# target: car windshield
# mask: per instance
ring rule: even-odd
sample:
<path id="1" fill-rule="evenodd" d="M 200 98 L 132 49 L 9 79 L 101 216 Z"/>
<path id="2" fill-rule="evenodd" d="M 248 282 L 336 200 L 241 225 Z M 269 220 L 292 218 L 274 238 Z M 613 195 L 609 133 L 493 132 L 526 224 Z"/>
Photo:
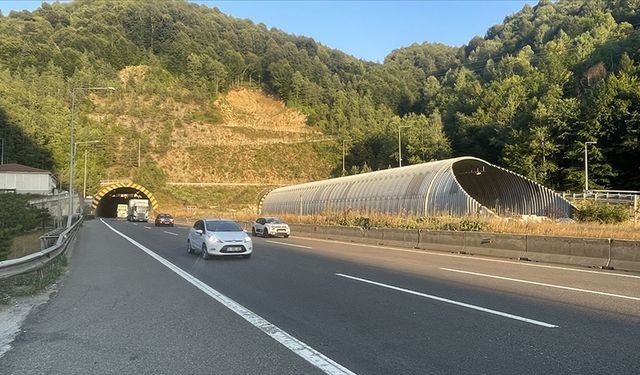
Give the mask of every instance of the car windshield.
<path id="1" fill-rule="evenodd" d="M 277 218 L 270 218 L 266 219 L 267 224 L 268 223 L 272 223 L 277 224 L 283 223 L 283 221 Z"/>
<path id="2" fill-rule="evenodd" d="M 243 231 L 243 229 L 236 223 L 232 221 L 206 221 L 206 225 L 207 231 L 216 232 L 232 232 Z"/>

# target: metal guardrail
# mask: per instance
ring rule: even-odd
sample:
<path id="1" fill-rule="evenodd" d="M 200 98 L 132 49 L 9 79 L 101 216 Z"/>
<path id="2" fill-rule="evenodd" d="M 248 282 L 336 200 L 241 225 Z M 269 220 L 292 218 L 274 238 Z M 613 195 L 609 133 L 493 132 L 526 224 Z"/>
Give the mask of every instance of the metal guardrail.
<path id="1" fill-rule="evenodd" d="M 66 229 L 58 236 L 56 241 L 53 245 L 35 253 L 19 258 L 0 261 L 0 280 L 6 279 L 10 277 L 35 271 L 41 268 L 60 255 L 66 253 L 68 246 L 72 241 L 76 233 L 79 229 L 83 221 L 80 215 L 78 218 L 71 226 Z"/>

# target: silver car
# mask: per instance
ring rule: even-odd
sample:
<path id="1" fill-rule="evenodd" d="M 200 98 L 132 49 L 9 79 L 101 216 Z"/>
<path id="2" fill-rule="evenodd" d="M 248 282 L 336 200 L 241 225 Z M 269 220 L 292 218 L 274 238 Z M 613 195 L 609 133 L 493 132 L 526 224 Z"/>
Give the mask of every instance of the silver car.
<path id="1" fill-rule="evenodd" d="M 187 244 L 188 253 L 193 253 L 199 251 L 203 259 L 207 259 L 211 256 L 224 256 L 239 255 L 245 258 L 250 258 L 253 250 L 252 240 L 238 224 L 232 220 L 222 219 L 203 219 L 196 221 L 190 230 L 188 235 Z"/>
<path id="2" fill-rule="evenodd" d="M 290 229 L 288 225 L 278 218 L 272 217 L 261 218 L 263 217 L 256 219 L 256 221 L 252 223 L 252 235 L 255 236 L 258 234 L 262 235 L 263 237 L 278 236 L 282 236 L 286 238 L 290 236 Z"/>

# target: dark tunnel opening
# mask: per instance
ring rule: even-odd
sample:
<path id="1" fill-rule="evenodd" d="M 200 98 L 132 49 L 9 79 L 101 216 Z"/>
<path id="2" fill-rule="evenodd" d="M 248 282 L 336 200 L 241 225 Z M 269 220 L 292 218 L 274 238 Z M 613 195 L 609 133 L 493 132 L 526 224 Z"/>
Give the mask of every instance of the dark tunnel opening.
<path id="1" fill-rule="evenodd" d="M 148 196 L 138 189 L 131 187 L 121 187 L 110 191 L 101 198 L 95 210 L 96 217 L 109 218 L 114 218 L 118 217 L 117 212 L 117 206 L 120 204 L 128 204 L 129 199 L 135 198 L 142 199 L 151 199 Z"/>
<path id="2" fill-rule="evenodd" d="M 452 167 L 455 177 L 462 188 L 476 201 L 500 216 L 519 215 L 531 215 L 561 217 L 570 217 L 572 210 L 571 204 L 558 196 L 552 191 L 520 175 L 497 167 L 480 160 L 463 160 L 454 163 Z"/>

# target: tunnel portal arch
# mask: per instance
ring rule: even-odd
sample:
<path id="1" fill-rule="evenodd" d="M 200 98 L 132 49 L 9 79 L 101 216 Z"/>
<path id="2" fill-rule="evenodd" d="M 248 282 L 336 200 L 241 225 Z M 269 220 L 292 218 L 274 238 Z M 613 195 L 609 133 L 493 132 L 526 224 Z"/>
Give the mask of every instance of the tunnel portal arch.
<path id="1" fill-rule="evenodd" d="M 151 191 L 139 184 L 131 182 L 124 182 L 111 184 L 103 188 L 95 195 L 92 203 L 92 207 L 94 210 L 97 217 L 117 217 L 117 204 L 127 204 L 129 198 L 135 197 L 149 200 L 151 206 L 155 211 L 158 207 L 158 201 Z"/>

